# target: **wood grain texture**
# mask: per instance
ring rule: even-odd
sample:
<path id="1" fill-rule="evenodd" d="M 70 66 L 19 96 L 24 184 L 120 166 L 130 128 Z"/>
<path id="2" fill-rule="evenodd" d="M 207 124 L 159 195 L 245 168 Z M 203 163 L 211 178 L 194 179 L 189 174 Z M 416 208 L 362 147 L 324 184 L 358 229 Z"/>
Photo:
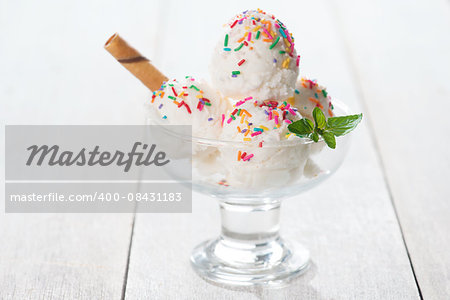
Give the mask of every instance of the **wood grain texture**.
<path id="1" fill-rule="evenodd" d="M 29 1 L 0 1 L 0 54 L 3 58 L 0 70 L 0 121 L 2 125 L 0 132 L 0 208 L 0 299 L 120 299 L 127 261 L 132 219 L 132 214 L 115 215 L 83 214 L 26 214 L 20 215 L 4 214 L 4 124 L 143 124 L 142 102 L 149 91 L 125 71 L 103 48 L 105 40 L 118 29 L 138 48 L 151 56 L 148 45 L 154 36 L 153 15 L 155 2 L 146 2 L 144 10 L 139 10 L 140 1 L 128 1 L 124 3 L 112 3 L 108 1 L 57 2 L 49 0 L 37 2 Z M 149 39 L 139 39 L 145 34 Z"/>
<path id="2" fill-rule="evenodd" d="M 273 290 L 263 289 L 229 289 L 206 283 L 195 274 L 188 263 L 191 249 L 202 240 L 216 236 L 219 230 L 219 215 L 216 201 L 200 195 L 194 196 L 193 214 L 169 215 L 138 215 L 133 240 L 126 293 L 128 299 L 154 298 L 159 299 L 300 299 L 419 299 L 418 293 L 407 255 L 376 151 L 365 121 L 355 133 L 353 146 L 345 163 L 334 177 L 316 189 L 288 200 L 282 205 L 282 231 L 284 235 L 305 244 L 311 251 L 314 264 L 311 270 L 284 289 Z M 287 2 L 274 4 L 267 1 L 254 1 L 245 7 L 260 7 L 277 15 L 295 35 L 302 61 L 301 74 L 318 78 L 322 84 L 328 85 L 331 95 L 341 99 L 358 111 L 357 87 L 351 75 L 344 45 L 340 39 L 329 3 L 324 1 L 302 2 L 294 9 L 286 10 Z M 243 9 L 242 4 L 233 2 L 221 3 L 212 3 L 202 6 L 191 3 L 172 5 L 165 13 L 168 34 L 159 43 L 166 55 L 162 60 L 163 69 L 170 69 L 175 76 L 183 76 L 187 73 L 206 78 L 208 61 L 199 57 L 208 57 L 207 50 L 211 48 L 220 29 L 213 27 L 219 22 L 223 22 Z M 192 19 L 186 27 L 178 27 L 176 21 L 185 16 L 201 13 L 206 18 Z M 190 45 L 182 50 L 186 57 L 197 57 L 196 61 L 174 59 L 180 51 L 174 44 Z"/>
<path id="3" fill-rule="evenodd" d="M 120 299 L 127 260 L 132 218 L 130 214 L 109 215 L 93 214 L 36 214 L 6 215 L 2 214 L 0 218 L 0 299 Z"/>
<path id="4" fill-rule="evenodd" d="M 389 184 L 421 291 L 425 299 L 448 299 L 450 295 L 450 188 L 449 184 L 450 170 L 450 124 L 448 116 L 450 109 L 450 33 L 450 6 L 448 1 L 418 1 L 402 2 L 380 1 L 363 4 L 358 1 L 336 1 L 335 5 L 353 65 L 356 80 L 361 83 L 361 92 L 367 106 Z"/>

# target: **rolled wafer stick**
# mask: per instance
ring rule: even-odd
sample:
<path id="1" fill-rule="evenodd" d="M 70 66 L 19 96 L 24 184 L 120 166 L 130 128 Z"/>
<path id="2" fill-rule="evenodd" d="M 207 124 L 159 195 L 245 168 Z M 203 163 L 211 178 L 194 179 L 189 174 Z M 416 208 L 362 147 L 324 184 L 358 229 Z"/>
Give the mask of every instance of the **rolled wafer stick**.
<path id="1" fill-rule="evenodd" d="M 140 54 L 137 50 L 132 47 L 116 33 L 111 36 L 105 44 L 105 49 L 120 63 L 137 78 L 147 87 L 154 92 L 160 88 L 164 81 L 168 81 L 167 77 L 159 71 L 156 67 L 151 64 L 149 60 Z"/>

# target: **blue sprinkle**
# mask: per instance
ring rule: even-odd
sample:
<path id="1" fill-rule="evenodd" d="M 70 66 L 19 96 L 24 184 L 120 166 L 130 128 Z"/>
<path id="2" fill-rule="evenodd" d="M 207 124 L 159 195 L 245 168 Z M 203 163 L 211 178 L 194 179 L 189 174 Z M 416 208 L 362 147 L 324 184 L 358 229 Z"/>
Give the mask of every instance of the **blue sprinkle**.
<path id="1" fill-rule="evenodd" d="M 163 106 L 163 104 L 160 104 L 158 108 L 159 109 L 161 109 Z"/>
<path id="2" fill-rule="evenodd" d="M 249 123 L 248 126 L 254 125 L 253 124 L 253 123 Z"/>
<path id="3" fill-rule="evenodd" d="M 167 119 L 167 116 L 163 116 L 163 119 Z"/>
<path id="4" fill-rule="evenodd" d="M 244 133 L 248 130 L 246 129 L 244 129 L 240 132 L 243 133 Z"/>
<path id="5" fill-rule="evenodd" d="M 231 48 L 225 48 L 222 50 L 227 51 L 231 51 Z"/>
<path id="6" fill-rule="evenodd" d="M 233 74 L 232 77 L 236 78 L 238 76 L 235 74 Z"/>
<path id="7" fill-rule="evenodd" d="M 277 61 L 274 57 L 273 62 L 276 63 L 277 63 Z"/>
<path id="8" fill-rule="evenodd" d="M 295 89 L 295 93 L 298 94 L 300 94 L 299 90 Z"/>
<path id="9" fill-rule="evenodd" d="M 266 115 L 269 115 L 269 111 L 268 113 L 265 109 L 264 112 Z"/>
<path id="10" fill-rule="evenodd" d="M 279 31 L 284 38 L 287 38 L 286 35 L 282 29 L 280 27 Z"/>
<path id="11" fill-rule="evenodd" d="M 212 118 L 208 118 L 208 121 L 212 121 L 214 119 Z"/>

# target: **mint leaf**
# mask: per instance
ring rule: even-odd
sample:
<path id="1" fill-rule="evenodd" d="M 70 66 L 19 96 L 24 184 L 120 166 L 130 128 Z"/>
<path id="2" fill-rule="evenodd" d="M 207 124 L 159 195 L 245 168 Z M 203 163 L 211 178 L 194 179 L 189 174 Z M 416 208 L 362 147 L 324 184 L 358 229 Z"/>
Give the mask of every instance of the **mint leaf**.
<path id="1" fill-rule="evenodd" d="M 325 128 L 327 123 L 326 120 L 324 113 L 322 112 L 320 108 L 316 107 L 315 107 L 313 111 L 313 117 L 315 121 L 316 127 L 320 129 L 324 129 Z"/>
<path id="2" fill-rule="evenodd" d="M 362 114 L 357 114 L 359 115 L 353 115 L 338 117 L 334 117 L 328 118 L 327 126 L 327 130 L 332 133 L 336 136 L 341 136 L 346 134 L 350 132 L 354 129 L 355 129 L 362 119 Z"/>
<path id="3" fill-rule="evenodd" d="M 313 133 L 312 133 L 311 137 L 313 141 L 317 143 L 319 140 L 319 135 L 315 132 Z"/>
<path id="4" fill-rule="evenodd" d="M 314 130 L 314 124 L 309 119 L 303 118 L 288 125 L 288 130 L 293 133 L 301 135 L 307 135 L 313 132 Z"/>
<path id="5" fill-rule="evenodd" d="M 335 136 L 333 133 L 327 131 L 325 132 L 324 132 L 322 136 L 325 142 L 330 148 L 335 149 L 336 145 L 336 141 Z"/>

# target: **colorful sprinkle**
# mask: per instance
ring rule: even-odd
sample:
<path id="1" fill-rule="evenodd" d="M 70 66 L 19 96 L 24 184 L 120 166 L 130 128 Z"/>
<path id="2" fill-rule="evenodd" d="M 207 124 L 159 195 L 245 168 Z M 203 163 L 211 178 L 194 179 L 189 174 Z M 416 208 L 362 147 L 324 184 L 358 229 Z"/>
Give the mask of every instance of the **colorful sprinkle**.
<path id="1" fill-rule="evenodd" d="M 278 42 L 280 38 L 279 35 L 277 38 L 272 44 L 269 48 L 269 49 L 273 49 L 276 45 Z"/>
<path id="2" fill-rule="evenodd" d="M 228 45 L 228 41 L 229 37 L 228 34 L 226 34 L 224 42 L 224 47 L 227 47 Z"/>
<path id="3" fill-rule="evenodd" d="M 238 47 L 233 50 L 235 51 L 239 51 L 244 45 L 244 43 L 241 43 Z"/>
<path id="4" fill-rule="evenodd" d="M 245 61 L 245 59 L 242 59 L 238 64 L 238 66 L 241 66 Z"/>
<path id="5" fill-rule="evenodd" d="M 251 159 L 254 155 L 255 154 L 249 154 L 251 155 L 247 155 L 244 159 L 243 157 L 243 161 L 246 161 Z"/>

